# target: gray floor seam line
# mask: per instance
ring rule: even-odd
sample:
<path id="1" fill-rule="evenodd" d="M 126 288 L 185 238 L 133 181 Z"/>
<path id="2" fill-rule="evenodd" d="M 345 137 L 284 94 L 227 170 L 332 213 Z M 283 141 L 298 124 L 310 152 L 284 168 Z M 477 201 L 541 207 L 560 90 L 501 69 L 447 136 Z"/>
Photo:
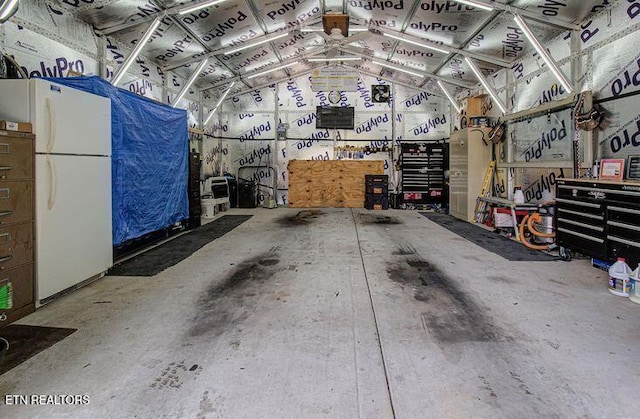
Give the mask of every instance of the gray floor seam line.
<path id="1" fill-rule="evenodd" d="M 350 283 L 351 305 L 353 342 L 353 352 L 355 368 L 356 392 L 356 397 L 358 408 L 358 417 L 362 418 L 361 412 L 360 393 L 360 383 L 358 377 L 359 365 L 357 343 L 357 339 L 356 324 L 357 320 L 356 311 L 356 305 L 354 295 L 354 275 L 352 270 L 350 268 Z"/>
<path id="2" fill-rule="evenodd" d="M 381 357 L 383 370 L 384 372 L 388 396 L 392 414 L 393 419 L 397 418 L 396 417 L 395 409 L 391 392 L 389 377 L 385 358 L 377 316 L 374 304 L 366 268 L 363 255 L 356 218 L 353 209 L 350 209 L 355 229 L 359 252 L 368 293 L 373 316 L 379 349 Z"/>

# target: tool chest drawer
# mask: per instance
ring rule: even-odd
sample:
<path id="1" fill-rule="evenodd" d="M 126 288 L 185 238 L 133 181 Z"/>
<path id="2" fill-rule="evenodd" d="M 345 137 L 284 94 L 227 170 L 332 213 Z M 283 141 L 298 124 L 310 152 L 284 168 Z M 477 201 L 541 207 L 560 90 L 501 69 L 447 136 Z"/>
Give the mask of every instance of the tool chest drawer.
<path id="1" fill-rule="evenodd" d="M 632 266 L 640 261 L 640 183 L 628 182 L 601 182 L 592 180 L 558 179 L 556 186 L 556 216 L 557 244 L 565 248 L 575 249 L 587 255 L 605 259 L 614 260 L 618 257 L 625 257 Z"/>
<path id="2" fill-rule="evenodd" d="M 607 227 L 608 253 L 611 258 L 624 255 L 633 264 L 640 262 L 640 197 L 637 205 L 617 202 L 607 206 Z"/>

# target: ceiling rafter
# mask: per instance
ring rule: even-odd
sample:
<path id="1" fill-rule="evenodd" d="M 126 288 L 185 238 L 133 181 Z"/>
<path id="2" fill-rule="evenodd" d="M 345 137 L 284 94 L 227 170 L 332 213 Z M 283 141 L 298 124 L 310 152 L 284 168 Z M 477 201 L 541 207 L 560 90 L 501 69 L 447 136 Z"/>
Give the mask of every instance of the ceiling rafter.
<path id="1" fill-rule="evenodd" d="M 421 43 L 427 45 L 433 45 L 433 47 L 448 51 L 451 54 L 458 54 L 471 57 L 482 61 L 497 65 L 501 67 L 507 68 L 511 67 L 511 63 L 493 56 L 469 51 L 434 42 L 430 40 L 414 37 L 407 34 L 387 29 L 378 28 L 377 30 L 382 33 L 386 33 L 404 38 L 411 41 Z"/>
<path id="2" fill-rule="evenodd" d="M 79 7 L 69 6 L 65 7 L 65 9 L 80 13 L 93 9 L 97 6 L 91 2 L 86 4 Z M 100 2 L 100 7 L 108 6 L 119 2 L 121 0 L 114 0 L 104 1 L 104 0 Z M 45 0 L 46 2 L 58 7 L 65 6 L 61 1 L 58 2 L 49 0 Z"/>
<path id="3" fill-rule="evenodd" d="M 525 14 L 521 13 L 524 9 L 514 7 L 509 4 L 500 4 L 495 2 L 487 3 L 487 5 L 496 8 L 490 17 L 475 31 L 464 41 L 458 47 L 462 50 L 467 47 L 472 40 L 482 32 L 497 19 L 502 16 L 503 12 L 508 10 L 510 13 L 518 12 L 524 16 Z M 545 23 L 550 26 L 559 26 L 554 24 L 550 24 L 551 20 L 549 20 L 547 16 L 540 15 L 525 10 L 526 16 L 539 22 Z M 452 58 L 452 56 L 448 56 L 433 72 L 437 73 L 446 66 Z M 560 21 L 564 29 L 579 29 L 579 25 L 568 24 L 565 22 Z M 470 54 L 476 54 L 467 51 L 470 57 L 477 59 L 481 61 L 491 62 Z M 532 17 L 533 14 L 537 17 Z M 514 2 L 512 0 L 508 3 Z M 559 19 L 553 19 L 554 21 Z"/>
<path id="4" fill-rule="evenodd" d="M 411 71 L 418 73 L 426 77 L 431 78 L 435 80 L 439 80 L 462 87 L 466 88 L 470 88 L 475 87 L 468 83 L 460 81 L 450 78 L 439 76 L 435 74 L 418 70 L 412 68 Z M 342 51 L 347 52 L 354 55 L 360 56 L 370 61 L 372 57 L 366 55 L 362 53 L 347 46 L 338 49 Z M 388 64 L 394 64 L 392 61 Z"/>
<path id="5" fill-rule="evenodd" d="M 219 81 L 208 86 L 200 88 L 201 92 L 204 92 L 224 86 L 232 82 L 236 82 L 240 81 L 240 76 L 236 76 L 222 80 Z"/>
<path id="6" fill-rule="evenodd" d="M 410 24 L 413 19 L 416 12 L 420 6 L 423 0 L 414 0 L 404 21 L 399 32 L 404 34 L 405 30 Z M 388 60 L 392 59 L 395 54 L 400 43 L 397 39 L 395 42 L 392 42 L 392 47 L 386 59 Z"/>
<path id="7" fill-rule="evenodd" d="M 168 15 L 169 19 L 179 28 L 186 34 L 193 38 L 205 51 L 211 51 L 210 47 L 190 28 L 182 23 L 180 20 L 173 15 Z"/>
<path id="8" fill-rule="evenodd" d="M 491 24 L 500 16 L 500 12 L 494 11 L 491 16 L 472 33 L 458 46 L 462 50 L 467 47 L 471 41 L 472 41 L 483 31 Z M 452 55 L 448 55 L 445 59 L 433 72 L 437 73 L 446 66 L 453 57 Z M 477 57 L 471 57 L 478 59 L 484 61 Z"/>
<path id="9" fill-rule="evenodd" d="M 337 66 L 355 70 L 358 74 L 362 74 L 371 77 L 375 78 L 404 87 L 415 90 L 419 90 L 443 99 L 446 99 L 441 92 L 435 92 L 434 90 L 422 88 L 418 88 L 414 85 L 383 76 L 352 66 L 353 65 L 338 64 Z M 255 87 L 242 90 L 233 94 L 228 95 L 227 99 L 250 93 L 263 88 L 267 87 L 295 78 L 301 77 L 311 73 L 316 68 L 324 67 L 326 65 L 319 65 L 307 70 L 306 70 L 257 85 Z M 226 80 L 224 85 L 228 85 L 232 80 Z"/>
<path id="10" fill-rule="evenodd" d="M 322 17 L 323 11 L 320 11 L 321 15 L 315 18 L 300 22 L 298 22 L 298 26 L 300 29 L 308 27 L 311 27 L 319 23 L 322 24 Z"/>
<path id="11" fill-rule="evenodd" d="M 179 5 L 167 8 L 153 0 L 149 0 L 149 3 L 159 10 L 155 13 L 151 13 L 142 18 L 134 20 L 129 20 L 132 18 L 128 18 L 122 23 L 98 30 L 99 34 L 107 35 L 127 29 L 150 20 L 152 20 L 161 15 L 172 15 L 179 14 L 177 13 L 188 4 L 179 4 Z M 194 2 L 188 6 L 194 6 L 199 3 Z M 91 10 L 96 6 L 90 6 Z M 205 4 L 205 1 L 200 2 Z M 81 9 L 77 11 L 82 11 Z"/>
<path id="12" fill-rule="evenodd" d="M 313 69 L 309 69 L 295 73 L 273 80 L 245 89 L 240 90 L 240 91 L 233 94 L 229 93 L 231 94 L 226 99 L 231 98 L 243 95 L 263 88 L 268 87 L 287 80 L 295 78 L 301 77 L 312 72 Z"/>
<path id="13" fill-rule="evenodd" d="M 262 30 L 264 35 L 267 35 L 269 32 L 267 26 L 264 21 L 261 17 L 258 9 L 253 0 L 245 0 L 253 17 Z M 283 61 L 281 56 L 279 52 L 273 42 L 269 42 L 268 44 L 272 51 L 276 56 L 277 59 L 281 62 Z"/>
<path id="14" fill-rule="evenodd" d="M 269 32 L 267 26 L 264 21 L 261 17 L 259 12 L 259 8 L 256 6 L 254 1 L 252 0 L 245 0 L 246 3 L 253 17 L 260 28 L 263 32 L 263 34 L 267 34 Z"/>
<path id="15" fill-rule="evenodd" d="M 264 70 L 267 70 L 267 68 L 262 68 L 262 69 L 250 72 L 227 79 L 223 81 L 218 82 L 210 86 L 202 87 L 200 89 L 202 92 L 206 91 L 220 87 L 232 81 L 237 81 L 242 79 L 246 76 L 248 76 L 252 73 L 257 73 Z M 318 54 L 321 54 L 329 50 L 325 46 L 322 51 L 311 51 L 307 53 L 282 61 L 277 64 L 284 65 L 299 62 Z M 250 88 L 251 86 L 245 82 Z"/>
<path id="16" fill-rule="evenodd" d="M 206 52 L 211 52 L 211 48 L 194 32 L 185 24 L 173 14 L 168 15 L 172 22 L 186 34 L 193 38 Z M 220 66 L 225 69 L 232 74 L 236 74 L 223 61 L 215 57 Z M 151 4 L 160 9 L 162 8 L 162 5 L 158 4 L 157 0 L 149 0 Z M 173 10 L 177 8 L 175 7 L 169 9 L 165 9 L 165 13 L 169 10 Z M 205 57 L 208 59 L 210 57 Z"/>
<path id="17" fill-rule="evenodd" d="M 164 12 L 157 12 L 139 19 L 133 20 L 128 20 L 122 23 L 95 31 L 101 35 L 110 35 L 130 28 L 141 24 L 147 22 L 154 20 L 155 18 L 164 14 Z"/>
<path id="18" fill-rule="evenodd" d="M 209 49 L 209 51 L 204 54 L 199 55 L 175 61 L 162 67 L 163 71 L 167 71 L 190 64 L 194 62 L 200 61 L 202 58 L 206 58 L 218 55 L 223 55 L 227 52 L 238 48 L 241 44 L 237 45 L 229 45 L 222 47 L 218 48 L 214 50 Z M 278 32 L 272 32 L 253 38 L 251 43 L 258 42 L 263 39 L 271 37 Z"/>
<path id="19" fill-rule="evenodd" d="M 476 77 L 480 82 L 480 83 L 490 95 L 494 103 L 499 107 L 503 114 L 507 114 L 508 112 L 507 108 L 498 95 L 494 88 L 490 85 L 485 77 L 472 59 L 465 57 L 466 60 L 469 66 Z"/>
<path id="20" fill-rule="evenodd" d="M 490 17 L 483 22 L 479 28 L 458 47 L 451 46 L 412 36 L 405 33 L 406 29 L 412 22 L 423 0 L 411 0 L 410 6 L 398 32 L 384 27 L 369 28 L 378 33 L 400 34 L 403 38 L 424 44 L 431 44 L 435 47 L 440 48 L 449 52 L 444 58 L 443 62 L 432 72 L 419 72 L 428 77 L 459 85 L 466 88 L 471 88 L 466 83 L 462 85 L 460 81 L 437 75 L 456 54 L 506 68 L 510 67 L 511 63 L 494 55 L 478 53 L 465 50 L 471 41 L 498 18 L 506 13 L 518 13 L 527 18 L 545 25 L 567 29 L 576 29 L 578 25 L 571 24 L 557 18 L 551 18 L 542 14 L 512 5 L 514 1 L 510 0 L 505 4 L 493 1 L 483 0 L 479 2 L 495 9 Z M 149 0 L 150 4 L 159 10 L 143 18 L 131 21 L 133 17 L 129 17 L 122 23 L 96 31 L 99 33 L 108 35 L 142 24 L 159 16 L 163 19 L 167 18 L 205 50 L 201 53 L 166 65 L 162 67 L 165 72 L 197 62 L 203 59 L 215 57 L 217 65 L 233 76 L 229 79 L 237 79 L 251 87 L 240 73 L 231 69 L 229 64 L 219 56 L 231 47 L 214 49 L 209 46 L 190 28 L 184 23 L 176 13 L 186 5 L 179 4 L 168 8 L 158 0 Z M 253 18 L 265 35 L 257 38 L 269 36 L 266 23 L 260 14 L 260 9 L 255 0 L 244 0 Z M 310 54 L 305 53 L 296 55 L 288 59 L 284 59 L 274 42 L 269 42 L 269 46 L 280 64 L 302 59 Z M 313 22 L 319 21 L 320 16 L 306 21 L 286 22 L 288 27 L 297 26 L 298 28 L 308 26 Z M 397 48 L 402 41 L 398 40 L 392 43 L 391 51 L 387 54 L 387 61 L 392 61 L 397 55 Z M 347 52 L 368 58 L 366 52 L 350 50 L 349 48 L 339 48 L 340 51 Z M 342 13 L 349 14 L 349 0 L 341 0 Z M 326 0 L 318 0 L 321 14 L 325 14 Z M 322 46 L 309 46 L 311 54 L 318 54 Z M 360 21 L 363 19 L 352 17 L 352 22 Z M 191 4 L 205 3 L 207 1 L 196 1 Z M 419 85 L 424 86 L 428 78 Z M 327 52 L 326 47 L 322 51 Z"/>
<path id="21" fill-rule="evenodd" d="M 99 32 L 104 35 L 112 34 L 114 33 L 145 22 L 159 17 L 163 20 L 167 18 L 182 31 L 193 39 L 205 50 L 205 54 L 201 54 L 195 59 L 191 58 L 187 64 L 198 61 L 204 58 L 208 59 L 213 56 L 211 49 L 200 37 L 175 16 L 179 7 L 165 8 L 155 0 L 150 0 L 150 4 L 159 10 L 159 12 L 154 13 L 142 19 L 127 23 L 122 24 Z M 235 75 L 235 72 L 230 69 L 227 65 L 216 57 L 215 58 L 219 65 L 224 68 L 230 73 Z M 170 69 L 174 69 L 178 67 L 173 67 Z M 115 28 L 117 30 L 109 30 Z M 163 67 L 163 71 L 167 71 Z M 179 6 L 183 7 L 184 5 Z"/>
<path id="22" fill-rule="evenodd" d="M 432 95 L 439 97 L 444 98 L 441 93 L 436 93 L 435 91 L 427 89 L 421 87 L 417 87 L 414 85 L 382 76 L 376 74 L 368 71 L 350 66 L 347 66 L 355 69 L 359 73 L 385 81 L 389 83 L 393 83 L 413 90 L 419 90 Z"/>
<path id="23" fill-rule="evenodd" d="M 493 1 L 489 2 L 482 0 L 478 0 L 477 2 L 492 8 L 495 10 L 503 12 L 516 13 L 529 18 L 547 26 L 552 26 L 562 28 L 568 30 L 579 30 L 579 25 L 565 22 L 557 18 L 529 11 L 529 10 Z"/>

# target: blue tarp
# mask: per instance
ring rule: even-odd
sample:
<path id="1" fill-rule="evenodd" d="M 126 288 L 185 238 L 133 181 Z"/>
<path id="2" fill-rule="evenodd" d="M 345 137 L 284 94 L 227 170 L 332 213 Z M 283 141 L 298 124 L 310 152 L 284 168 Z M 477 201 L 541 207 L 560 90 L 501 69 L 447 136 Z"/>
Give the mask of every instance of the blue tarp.
<path id="1" fill-rule="evenodd" d="M 188 161 L 187 112 L 164 105 L 115 87 L 97 76 L 89 77 L 51 78 L 47 80 L 111 99 L 112 115 L 112 162 L 113 244 L 118 245 L 147 233 L 162 229 L 188 217 L 187 179 L 188 175 Z"/>

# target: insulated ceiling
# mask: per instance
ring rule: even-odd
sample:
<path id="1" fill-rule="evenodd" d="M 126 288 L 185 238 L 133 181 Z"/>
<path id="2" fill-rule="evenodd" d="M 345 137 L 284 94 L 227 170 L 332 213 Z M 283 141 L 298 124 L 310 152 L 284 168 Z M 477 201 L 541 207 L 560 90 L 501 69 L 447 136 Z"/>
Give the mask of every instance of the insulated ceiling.
<path id="1" fill-rule="evenodd" d="M 464 60 L 464 55 L 470 55 L 486 75 L 508 66 L 530 50 L 530 45 L 517 27 L 510 12 L 521 13 L 538 39 L 543 45 L 608 4 L 606 0 L 561 1 L 557 0 L 479 0 L 495 9 L 488 11 L 454 1 L 418 0 L 227 0 L 206 8 L 180 15 L 177 10 L 203 1 L 145 0 L 96 0 L 79 7 L 69 0 L 58 0 L 59 5 L 105 34 L 132 48 L 155 18 L 161 18 L 161 23 L 142 53 L 165 71 L 173 71 L 183 77 L 189 77 L 203 59 L 208 58 L 208 64 L 194 84 L 215 98 L 235 80 L 235 91 L 251 89 L 293 76 L 307 74 L 313 67 L 324 66 L 326 62 L 308 62 L 309 57 L 327 57 L 356 56 L 364 59 L 344 63 L 362 71 L 377 74 L 383 78 L 431 89 L 436 78 L 460 87 L 476 85 L 477 80 Z M 326 14 L 348 14 L 349 33 L 330 36 L 324 32 L 311 32 L 323 29 L 322 17 Z M 286 32 L 286 36 L 229 54 L 231 49 L 252 44 Z M 442 47 L 446 51 L 437 51 L 414 43 L 419 42 Z M 256 77 L 250 76 L 280 67 L 284 67 Z M 379 62 L 391 64 L 396 70 L 383 66 Z M 367 29 L 366 33 L 354 32 L 356 28 Z M 404 73 L 397 68 L 409 70 L 415 74 Z"/>

